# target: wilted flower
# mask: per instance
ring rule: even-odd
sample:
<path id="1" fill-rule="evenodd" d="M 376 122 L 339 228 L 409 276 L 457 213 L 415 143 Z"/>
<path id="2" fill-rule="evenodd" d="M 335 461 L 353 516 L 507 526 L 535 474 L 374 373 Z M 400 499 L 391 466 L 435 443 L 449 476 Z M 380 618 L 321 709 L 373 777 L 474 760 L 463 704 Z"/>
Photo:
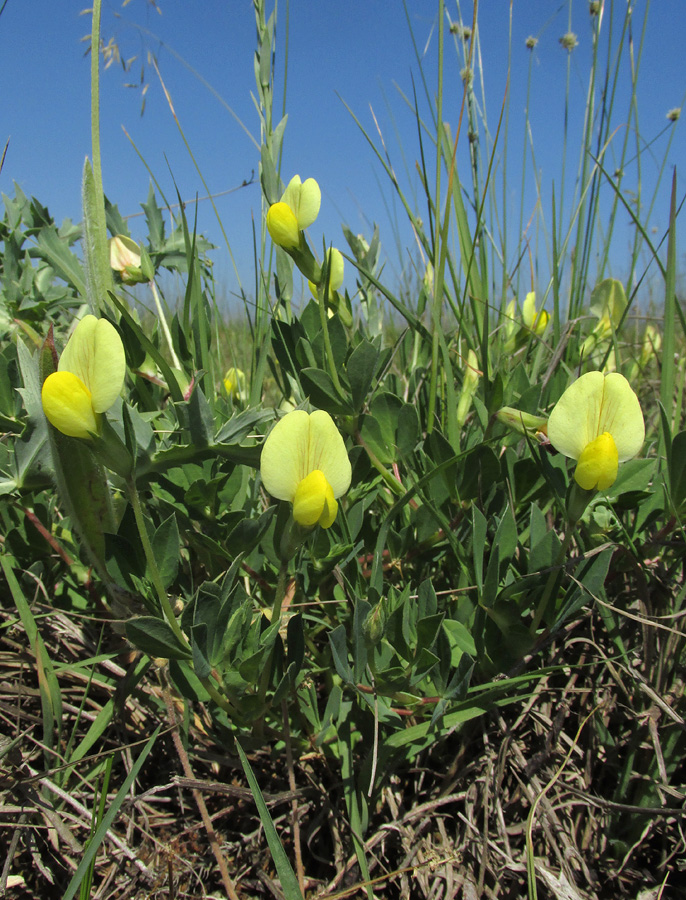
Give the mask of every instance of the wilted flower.
<path id="1" fill-rule="evenodd" d="M 556 450 L 577 461 L 574 477 L 578 485 L 585 490 L 607 490 L 617 478 L 618 464 L 635 456 L 641 448 L 645 435 L 644 419 L 637 397 L 625 377 L 618 373 L 605 374 L 595 371 L 583 375 L 568 387 L 550 414 L 547 431 L 549 440 Z"/>
<path id="2" fill-rule="evenodd" d="M 336 500 L 348 489 L 351 479 L 351 467 L 343 439 L 329 414 L 320 410 L 309 414 L 303 410 L 294 410 L 281 419 L 270 432 L 262 448 L 260 470 L 265 489 L 276 499 L 287 500 L 293 504 L 293 518 L 299 525 L 310 528 L 318 524 L 325 528 L 331 527 L 336 518 L 338 506 Z"/>
<path id="3" fill-rule="evenodd" d="M 52 425 L 65 435 L 87 439 L 100 432 L 100 415 L 112 406 L 122 390 L 126 366 L 124 348 L 118 332 L 109 321 L 87 314 L 80 321 L 68 342 L 59 360 L 58 370 L 47 377 L 42 388 L 42 402 L 44 413 Z"/>
<path id="4" fill-rule="evenodd" d="M 245 394 L 246 380 L 244 372 L 237 368 L 231 366 L 226 373 L 223 381 L 224 387 L 228 395 L 237 401 Z"/>
<path id="5" fill-rule="evenodd" d="M 151 281 L 151 273 L 143 270 L 148 268 L 149 259 L 134 240 L 125 235 L 117 235 L 109 239 L 109 244 L 111 268 L 120 275 L 122 282 L 129 285 Z"/>
<path id="6" fill-rule="evenodd" d="M 309 178 L 302 184 L 299 175 L 295 175 L 291 180 L 280 201 L 270 206 L 267 215 L 267 227 L 273 242 L 285 249 L 295 249 L 299 247 L 301 232 L 316 220 L 321 202 L 321 192 L 318 184 L 313 178 Z"/>

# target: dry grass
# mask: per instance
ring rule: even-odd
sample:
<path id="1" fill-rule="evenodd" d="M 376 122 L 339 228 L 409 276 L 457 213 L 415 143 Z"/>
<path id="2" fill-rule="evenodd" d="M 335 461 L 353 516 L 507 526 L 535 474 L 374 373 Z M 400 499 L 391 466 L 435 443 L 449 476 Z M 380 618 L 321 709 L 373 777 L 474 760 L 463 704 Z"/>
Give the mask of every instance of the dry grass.
<path id="1" fill-rule="evenodd" d="M 635 609 L 644 624 L 623 620 L 636 634 L 633 670 L 618 660 L 598 611 L 585 610 L 545 652 L 545 663 L 561 668 L 540 680 L 530 700 L 485 714 L 416 759 L 412 767 L 391 773 L 372 813 L 365 844 L 376 898 L 496 898 L 510 900 L 527 896 L 527 823 L 534 806 L 531 834 L 540 897 L 560 899 L 680 897 L 686 888 L 684 820 L 684 764 L 669 765 L 670 746 L 685 727 L 679 712 L 682 684 L 678 672 L 667 694 L 659 692 L 660 644 L 678 632 L 655 627 Z M 184 776 L 162 687 L 153 668 L 132 693 L 123 688 L 136 658 L 109 627 L 105 642 L 120 655 L 98 665 L 94 677 L 67 667 L 57 673 L 64 701 L 63 742 L 75 726 L 78 740 L 110 700 L 118 709 L 96 749 L 98 755 L 120 750 L 109 791 L 113 797 L 145 740 L 159 724 L 164 729 L 97 858 L 93 895 L 100 898 L 185 898 L 224 895 L 216 864 L 191 788 L 204 797 L 223 858 L 240 897 L 282 897 L 257 814 L 237 759 L 223 749 L 205 711 L 198 707 L 187 726 L 187 747 L 193 780 Z M 45 752 L 40 695 L 35 662 L 22 630 L 4 608 L 0 660 L 0 703 L 4 748 L 0 786 L 0 840 L 7 897 L 61 898 L 88 838 L 95 805 L 90 755 L 79 761 L 66 784 L 57 756 Z M 256 745 L 250 759 L 289 856 L 293 858 L 291 803 L 296 800 L 308 897 L 364 896 L 344 812 L 340 774 L 320 752 L 303 753 L 295 762 L 296 793 L 289 790 L 285 761 L 272 747 Z M 35 604 L 33 613 L 47 612 L 40 629 L 52 660 L 71 664 L 96 653 L 97 627 Z M 615 800 L 621 772 L 629 773 L 628 803 Z M 181 704 L 170 704 L 175 716 L 182 715 Z"/>

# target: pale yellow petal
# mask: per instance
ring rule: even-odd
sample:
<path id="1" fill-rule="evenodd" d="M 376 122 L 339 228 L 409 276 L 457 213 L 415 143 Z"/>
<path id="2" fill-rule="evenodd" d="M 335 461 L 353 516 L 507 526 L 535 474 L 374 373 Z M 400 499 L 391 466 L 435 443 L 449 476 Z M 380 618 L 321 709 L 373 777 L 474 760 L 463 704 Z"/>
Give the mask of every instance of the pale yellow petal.
<path id="1" fill-rule="evenodd" d="M 99 430 L 99 418 L 93 409 L 90 391 L 78 376 L 70 372 L 55 372 L 48 376 L 42 387 L 42 403 L 44 412 L 49 422 L 63 434 L 73 437 L 88 439 Z"/>
<path id="2" fill-rule="evenodd" d="M 535 292 L 529 292 L 527 294 L 522 307 L 522 318 L 526 327 L 533 328 L 536 317 L 535 296 Z"/>
<path id="3" fill-rule="evenodd" d="M 295 175 L 289 183 L 281 199 L 290 207 L 296 218 L 300 230 L 307 228 L 316 220 L 321 204 L 321 192 L 318 184 L 315 179 L 309 178 L 302 184 L 299 175 Z"/>
<path id="4" fill-rule="evenodd" d="M 598 423 L 598 433 L 609 432 L 612 436 L 616 445 L 620 462 L 633 458 L 640 450 L 644 442 L 645 434 L 644 419 L 638 398 L 625 377 L 618 373 L 610 373 L 604 377 L 604 395 Z"/>
<path id="5" fill-rule="evenodd" d="M 308 473 L 316 468 L 322 472 L 331 486 L 335 498 L 342 496 L 349 488 L 351 480 L 351 466 L 343 439 L 331 417 L 327 412 L 318 409 L 309 416 L 310 433 L 309 438 L 309 450 L 307 464 Z"/>
<path id="6" fill-rule="evenodd" d="M 590 372 L 580 377 L 567 388 L 550 414 L 547 430 L 549 440 L 558 452 L 573 459 L 578 459 L 585 447 L 599 435 L 598 425 L 603 401 L 605 375 L 601 372 Z"/>
<path id="7" fill-rule="evenodd" d="M 309 414 L 303 410 L 293 410 L 276 423 L 267 437 L 261 452 L 260 469 L 263 484 L 268 493 L 277 499 L 293 501 L 298 484 L 313 470 L 307 468 L 309 441 Z"/>
<path id="8" fill-rule="evenodd" d="M 120 337 L 113 325 L 105 319 L 98 319 L 91 315 L 86 315 L 79 323 L 67 344 L 59 362 L 58 370 L 73 373 L 84 383 L 91 393 L 93 408 L 96 413 L 101 413 L 110 408 L 121 392 L 124 380 L 126 365 L 124 348 Z"/>
<path id="9" fill-rule="evenodd" d="M 318 184 L 314 178 L 308 178 L 301 186 L 299 207 L 297 213 L 298 223 L 301 229 L 309 227 L 316 219 L 320 210 L 321 200 L 321 192 Z"/>

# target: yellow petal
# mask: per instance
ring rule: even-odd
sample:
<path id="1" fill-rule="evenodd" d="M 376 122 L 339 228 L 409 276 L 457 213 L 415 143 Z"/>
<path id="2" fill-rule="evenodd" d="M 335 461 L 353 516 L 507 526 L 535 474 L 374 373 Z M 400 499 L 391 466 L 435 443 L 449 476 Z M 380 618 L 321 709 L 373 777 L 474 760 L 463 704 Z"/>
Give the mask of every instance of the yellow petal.
<path id="1" fill-rule="evenodd" d="M 267 437 L 262 450 L 260 465 L 262 480 L 266 490 L 277 499 L 293 501 L 297 487 L 315 468 L 322 472 L 332 488 L 334 499 L 339 497 L 349 488 L 351 477 L 351 468 L 344 442 L 330 415 L 323 411 L 316 411 L 310 415 L 304 410 L 292 410 L 278 422 Z"/>
<path id="2" fill-rule="evenodd" d="M 633 458 L 640 451 L 645 439 L 645 428 L 643 416 L 638 398 L 625 377 L 618 373 L 614 372 L 604 376 L 604 388 L 603 401 L 597 427 L 598 433 L 609 432 L 612 436 L 616 445 L 620 462 Z"/>
<path id="3" fill-rule="evenodd" d="M 534 326 L 534 322 L 536 317 L 535 298 L 535 292 L 529 292 L 527 294 L 522 307 L 522 319 L 526 327 L 532 329 Z"/>
<path id="4" fill-rule="evenodd" d="M 627 380 L 619 373 L 590 372 L 583 375 L 567 388 L 551 413 L 548 423 L 548 436 L 555 449 L 569 457 L 577 459 L 589 444 L 606 431 L 611 435 L 616 446 L 619 461 L 630 459 L 638 453 L 644 441 L 645 431 L 643 416 L 638 399 Z"/>
<path id="5" fill-rule="evenodd" d="M 240 399 L 245 390 L 245 375 L 242 370 L 232 367 L 227 371 L 223 382 L 226 392 L 235 399 Z"/>
<path id="6" fill-rule="evenodd" d="M 70 372 L 56 372 L 48 376 L 42 387 L 42 402 L 44 413 L 51 424 L 61 432 L 68 436 L 87 439 L 99 431 L 99 419 L 92 406 L 91 393 L 81 379 Z"/>
<path id="7" fill-rule="evenodd" d="M 550 317 L 548 312 L 542 308 L 535 317 L 533 324 L 533 331 L 538 336 L 542 336 L 548 325 Z"/>
<path id="8" fill-rule="evenodd" d="M 548 425 L 548 437 L 555 449 L 572 459 L 578 459 L 585 447 L 600 434 L 598 425 L 603 398 L 605 376 L 600 372 L 590 372 L 580 377 L 567 388 L 550 414 Z"/>
<path id="9" fill-rule="evenodd" d="M 321 204 L 321 192 L 318 184 L 315 179 L 309 178 L 302 184 L 299 175 L 295 175 L 291 180 L 284 193 L 281 201 L 288 204 L 293 212 L 300 230 L 307 228 L 316 220 Z"/>
<path id="10" fill-rule="evenodd" d="M 294 249 L 299 246 L 300 238 L 298 223 L 295 213 L 287 203 L 279 202 L 270 206 L 267 215 L 267 228 L 274 243 L 286 249 Z"/>
<path id="11" fill-rule="evenodd" d="M 86 315 L 80 321 L 67 344 L 59 362 L 58 371 L 71 372 L 79 378 L 89 390 L 92 396 L 93 409 L 98 413 L 106 411 L 115 401 L 121 392 L 124 380 L 126 367 L 125 354 L 121 339 L 116 329 L 105 319 L 97 319 L 92 315 Z"/>
<path id="12" fill-rule="evenodd" d="M 306 527 L 312 527 L 320 523 L 325 529 L 331 526 L 336 517 L 338 505 L 333 495 L 333 490 L 322 472 L 318 470 L 314 470 L 298 484 L 293 501 L 293 517 L 297 523 Z"/>
<path id="13" fill-rule="evenodd" d="M 311 414 L 309 424 L 310 428 L 309 447 L 307 466 L 308 472 L 318 468 L 323 473 L 332 488 L 334 497 L 339 498 L 348 490 L 351 480 L 351 466 L 343 439 L 331 417 L 326 411 L 318 410 Z"/>
<path id="14" fill-rule="evenodd" d="M 610 432 L 604 432 L 585 447 L 580 456 L 575 470 L 574 477 L 578 484 L 585 490 L 605 490 L 613 484 L 617 476 L 619 459 L 616 444 Z"/>

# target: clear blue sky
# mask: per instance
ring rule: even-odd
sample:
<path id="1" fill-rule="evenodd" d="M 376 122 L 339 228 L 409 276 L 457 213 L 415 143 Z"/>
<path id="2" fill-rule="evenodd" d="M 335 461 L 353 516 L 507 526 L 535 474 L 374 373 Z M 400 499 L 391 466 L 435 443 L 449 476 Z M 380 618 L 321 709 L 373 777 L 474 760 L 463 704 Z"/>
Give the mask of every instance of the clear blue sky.
<path id="1" fill-rule="evenodd" d="M 118 0 L 103 7 L 102 35 L 116 38 L 125 57 L 138 57 L 127 74 L 115 65 L 102 72 L 101 99 L 104 187 L 124 215 L 138 212 L 148 193 L 149 176 L 121 127 L 126 130 L 170 198 L 175 198 L 172 174 L 184 200 L 205 192 L 177 130 L 153 67 L 144 66 L 149 88 L 141 117 L 141 90 L 124 84 L 139 81 L 148 50 L 155 54 L 190 145 L 212 193 L 229 190 L 258 172 L 258 152 L 241 127 L 189 67 L 210 84 L 259 141 L 259 125 L 253 103 L 255 26 L 252 0 L 159 0 L 162 16 L 145 0 L 133 0 L 123 8 Z M 282 175 L 315 176 L 323 191 L 322 213 L 311 234 L 318 250 L 322 237 L 344 246 L 339 223 L 370 234 L 373 221 L 381 223 L 383 243 L 394 267 L 398 258 L 388 214 L 399 209 L 385 175 L 342 101 L 348 104 L 370 132 L 375 134 L 373 107 L 398 175 L 413 171 L 419 155 L 415 121 L 397 88 L 411 96 L 413 77 L 419 74 L 402 0 L 291 0 L 286 139 Z M 8 0 L 0 19 L 0 57 L 3 63 L 3 96 L 0 105 L 0 144 L 10 138 L 0 189 L 12 195 L 14 181 L 48 207 L 55 218 L 80 220 L 80 183 L 84 157 L 90 154 L 89 109 L 89 62 L 81 38 L 90 31 L 90 16 L 79 14 L 85 0 Z M 536 36 L 530 115 L 536 158 L 548 204 L 552 182 L 560 177 L 567 54 L 557 42 L 570 26 L 580 41 L 572 55 L 569 174 L 576 174 L 591 45 L 587 0 L 514 0 L 508 173 L 510 227 L 518 225 L 524 112 L 530 51 L 524 46 L 528 35 Z M 639 82 L 639 119 L 642 138 L 649 141 L 665 128 L 667 111 L 682 104 L 686 90 L 686 0 L 652 0 Z M 482 0 L 479 21 L 488 121 L 494 132 L 506 84 L 510 3 L 505 0 Z M 260 188 L 256 183 L 216 201 L 248 291 L 252 284 L 251 215 L 260 216 Z M 428 0 L 406 0 L 418 48 L 426 52 L 432 92 L 435 86 L 436 4 Z M 461 96 L 460 63 L 449 43 L 446 55 L 446 117 L 455 128 Z M 686 164 L 683 120 L 676 124 L 668 164 L 678 167 L 682 196 Z M 208 202 L 200 205 L 199 228 L 219 246 L 222 237 Z M 660 233 L 667 224 L 670 170 L 651 222 Z M 226 251 L 220 247 L 215 256 L 218 273 L 231 290 L 234 282 Z M 637 55 L 646 0 L 635 0 L 634 51 Z M 656 174 L 656 164 L 647 153 L 641 177 L 647 185 Z M 279 3 L 279 53 L 283 49 L 286 3 Z M 617 122 L 625 121 L 626 83 L 620 85 Z M 654 145 L 654 158 L 661 160 L 668 137 L 665 133 Z M 134 237 L 142 237 L 142 218 L 130 222 Z M 471 21 L 472 3 L 459 3 L 465 21 Z M 403 226 L 400 245 L 411 246 L 410 231 Z M 610 29 L 610 1 L 606 0 L 604 33 Z M 458 3 L 446 3 L 450 17 L 457 20 Z M 622 17 L 623 0 L 615 0 L 617 20 Z M 526 217 L 534 197 L 527 195 Z"/>

